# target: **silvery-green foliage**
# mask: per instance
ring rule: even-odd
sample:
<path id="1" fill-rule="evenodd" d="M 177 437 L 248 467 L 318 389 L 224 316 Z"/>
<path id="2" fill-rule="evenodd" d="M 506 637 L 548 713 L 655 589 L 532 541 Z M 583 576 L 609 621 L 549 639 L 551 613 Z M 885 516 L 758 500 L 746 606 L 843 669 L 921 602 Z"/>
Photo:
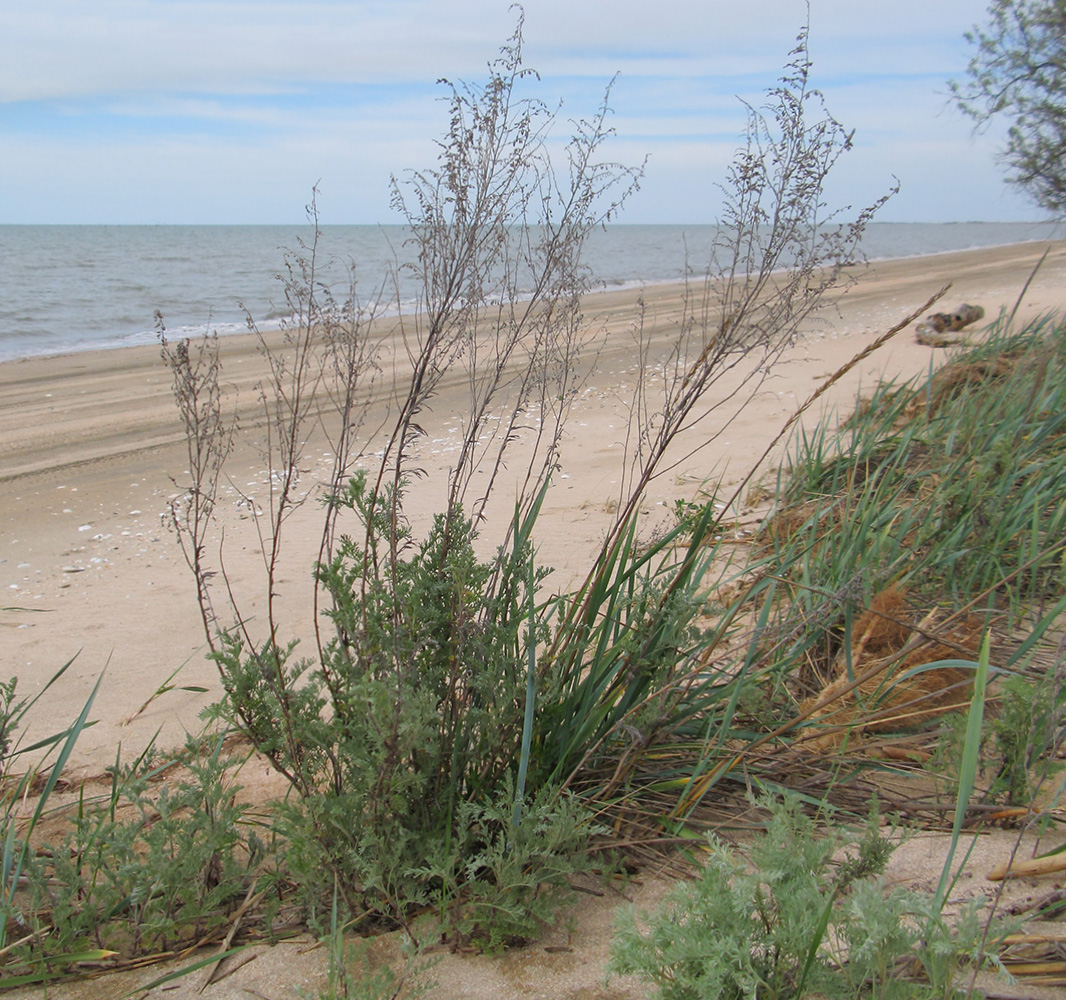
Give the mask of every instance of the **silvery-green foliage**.
<path id="1" fill-rule="evenodd" d="M 977 958 L 982 938 L 977 900 L 952 927 L 927 898 L 900 888 L 888 890 L 875 874 L 853 881 L 854 867 L 837 862 L 837 852 L 853 839 L 842 833 L 819 835 L 795 798 L 765 803 L 771 811 L 767 827 L 744 854 L 712 836 L 708 839 L 707 856 L 694 880 L 680 883 L 653 914 L 638 914 L 632 907 L 620 913 L 609 966 L 613 972 L 638 975 L 654 987 L 657 1000 L 792 1000 L 807 997 L 851 999 L 860 994 L 882 999 L 954 997 L 956 976 L 967 960 Z M 887 852 L 872 852 L 867 845 L 866 856 L 887 861 Z"/>

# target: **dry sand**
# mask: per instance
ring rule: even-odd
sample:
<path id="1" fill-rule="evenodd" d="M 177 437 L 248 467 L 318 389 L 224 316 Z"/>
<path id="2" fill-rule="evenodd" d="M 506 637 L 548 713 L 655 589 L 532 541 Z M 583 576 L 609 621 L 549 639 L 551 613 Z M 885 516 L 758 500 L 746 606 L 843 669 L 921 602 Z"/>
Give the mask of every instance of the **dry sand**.
<path id="1" fill-rule="evenodd" d="M 121 752 L 135 755 L 158 732 L 161 746 L 173 746 L 199 727 L 198 714 L 220 691 L 214 666 L 205 661 L 193 583 L 162 516 L 187 464 L 168 379 L 155 348 L 134 348 L 0 364 L 0 582 L 7 595 L 0 615 L 6 649 L 0 676 L 17 675 L 20 693 L 31 696 L 72 656 L 75 663 L 30 719 L 32 738 L 74 719 L 99 676 L 103 680 L 91 715 L 97 724 L 83 734 L 72 762 L 76 773 L 99 774 Z M 653 484 L 647 500 L 649 530 L 677 498 L 689 498 L 710 479 L 739 483 L 792 412 L 831 373 L 949 282 L 953 285 L 937 309 L 951 309 L 963 302 L 984 306 L 988 320 L 1018 304 L 1018 321 L 1066 307 L 1066 243 L 1056 242 L 1023 296 L 1022 290 L 1047 244 L 1027 244 L 873 264 L 839 303 L 838 311 L 814 320 L 756 396 L 724 430 L 720 413 L 710 415 L 679 444 L 676 467 Z M 573 410 L 562 452 L 562 468 L 538 525 L 539 562 L 556 568 L 550 585 L 562 589 L 581 576 L 610 522 L 610 501 L 617 495 L 628 399 L 636 373 L 631 336 L 637 292 L 590 295 L 584 311 L 611 334 Z M 617 979 L 604 988 L 602 972 L 612 901 L 583 896 L 572 935 L 548 942 L 573 949 L 546 953 L 544 943 L 500 959 L 446 957 L 433 973 L 440 997 L 536 996 L 597 998 L 643 995 Z M 220 514 L 226 533 L 225 568 L 237 592 L 255 595 L 262 570 L 261 546 L 242 494 L 264 501 L 269 473 L 258 449 L 254 388 L 263 366 L 248 337 L 224 341 L 225 378 L 238 386 L 247 411 Z M 323 954 L 288 945 L 263 954 L 204 995 L 286 997 L 311 986 L 322 969 Z M 918 345 L 910 328 L 860 364 L 804 417 L 808 426 L 835 407 L 849 408 L 857 390 L 887 376 L 911 377 L 941 362 L 945 352 Z M 315 507 L 308 504 L 294 521 L 280 585 L 288 620 L 297 632 L 311 627 L 310 562 L 317 549 Z M 422 515 L 428 516 L 455 444 L 461 387 L 454 385 L 435 399 L 423 461 Z M 680 311 L 680 287 L 645 289 L 646 323 L 668 337 Z M 112 996 L 160 973 L 155 969 L 131 977 L 50 990 L 50 996 Z M 175 690 L 152 699 L 158 688 L 180 667 L 174 684 L 208 687 L 207 695 Z M 653 879 L 633 890 L 641 904 L 661 895 L 663 883 Z M 306 483 L 313 484 L 324 444 L 311 442 Z M 193 996 L 188 982 L 163 996 Z M 262 610 L 253 595 L 245 612 Z"/>

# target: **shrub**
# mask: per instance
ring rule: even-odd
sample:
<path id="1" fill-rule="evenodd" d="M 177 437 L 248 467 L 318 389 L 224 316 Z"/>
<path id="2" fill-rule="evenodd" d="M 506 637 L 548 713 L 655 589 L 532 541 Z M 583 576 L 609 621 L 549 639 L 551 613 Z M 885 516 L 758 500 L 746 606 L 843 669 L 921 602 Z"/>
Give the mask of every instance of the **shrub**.
<path id="1" fill-rule="evenodd" d="M 411 905 L 436 898 L 452 932 L 495 944 L 527 934 L 543 900 L 561 886 L 576 850 L 595 828 L 574 792 L 578 774 L 639 747 L 646 750 L 686 727 L 704 728 L 704 711 L 729 715 L 729 692 L 697 664 L 703 579 L 717 515 L 711 504 L 647 547 L 637 543 L 640 502 L 649 483 L 662 472 L 672 443 L 722 377 L 745 371 L 726 399 L 739 412 L 806 318 L 847 275 L 871 209 L 838 226 L 822 201 L 825 176 L 851 140 L 810 87 L 805 31 L 767 109 L 750 109 L 748 136 L 730 171 L 726 218 L 702 294 L 689 294 L 681 322 L 660 359 L 641 354 L 664 378 L 641 380 L 617 517 L 577 593 L 546 601 L 533 557 L 536 521 L 558 460 L 562 429 L 580 381 L 588 339 L 580 301 L 591 282 L 580 256 L 586 235 L 615 215 L 642 173 L 603 161 L 608 99 L 589 120 L 574 121 L 560 171 L 545 144 L 557 116 L 522 94 L 531 77 L 522 64 L 521 22 L 480 87 L 448 84 L 449 124 L 436 166 L 394 183 L 393 200 L 408 222 L 418 305 L 396 321 L 407 353 L 389 357 L 378 350 L 354 290 L 337 298 L 320 284 L 316 204 L 309 208 L 317 239 L 289 259 L 284 291 L 295 316 L 280 350 L 259 337 L 269 374 L 260 391 L 273 471 L 269 498 L 257 520 L 266 563 L 266 611 L 255 625 L 232 587 L 220 588 L 204 556 L 230 425 L 221 415 L 219 343 L 208 339 L 195 351 L 162 341 L 189 442 L 191 482 L 171 512 L 197 583 L 204 623 L 226 694 L 215 714 L 244 731 L 299 794 L 283 811 L 289 864 L 300 873 L 309 909 L 322 921 L 335 886 L 349 914 L 376 913 L 403 924 Z M 312 424 L 322 422 L 334 450 L 315 574 L 315 633 L 309 654 L 285 633 L 276 571 L 287 519 L 300 502 L 301 455 Z M 470 391 L 459 450 L 432 528 L 418 537 L 404 516 L 408 492 L 421 486 L 412 452 L 444 375 L 458 375 Z M 522 455 L 510 525 L 488 558 L 477 556 L 476 534 L 506 460 Z M 368 471 L 354 462 L 378 373 L 389 366 L 401 386 Z M 224 592 L 232 627 L 212 603 Z M 540 415 L 535 429 L 523 428 L 531 410 Z"/>
<path id="2" fill-rule="evenodd" d="M 889 853 L 874 824 L 867 833 L 861 851 L 874 865 L 834 864 L 832 859 L 849 840 L 839 833 L 817 837 L 814 826 L 794 798 L 765 803 L 771 811 L 766 831 L 750 846 L 750 861 L 713 836 L 708 839 L 707 857 L 694 881 L 679 884 L 656 912 L 639 920 L 634 909 L 622 910 L 611 952 L 611 971 L 636 974 L 655 987 L 655 996 L 664 1000 L 791 1000 L 803 997 L 947 997 L 955 995 L 953 981 L 964 955 L 976 949 L 981 936 L 973 915 L 953 934 L 928 899 L 901 889 L 887 890 L 876 878 Z M 915 966 L 926 972 L 925 983 L 908 978 Z"/>

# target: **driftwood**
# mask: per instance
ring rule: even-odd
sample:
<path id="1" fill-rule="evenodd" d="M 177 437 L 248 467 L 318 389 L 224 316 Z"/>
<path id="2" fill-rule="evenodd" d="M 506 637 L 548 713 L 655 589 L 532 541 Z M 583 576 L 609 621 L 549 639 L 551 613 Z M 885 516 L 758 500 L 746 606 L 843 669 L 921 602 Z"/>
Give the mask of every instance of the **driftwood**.
<path id="1" fill-rule="evenodd" d="M 1057 854 L 1039 858 L 1001 863 L 991 870 L 986 877 L 992 881 L 998 881 L 1010 877 L 1024 877 L 1056 873 L 1066 870 L 1066 854 Z"/>
<path id="2" fill-rule="evenodd" d="M 954 335 L 969 325 L 983 318 L 985 314 L 983 307 L 963 303 L 952 313 L 932 313 L 916 326 L 916 338 L 919 344 L 934 347 L 944 347 L 959 343 L 964 338 Z"/>

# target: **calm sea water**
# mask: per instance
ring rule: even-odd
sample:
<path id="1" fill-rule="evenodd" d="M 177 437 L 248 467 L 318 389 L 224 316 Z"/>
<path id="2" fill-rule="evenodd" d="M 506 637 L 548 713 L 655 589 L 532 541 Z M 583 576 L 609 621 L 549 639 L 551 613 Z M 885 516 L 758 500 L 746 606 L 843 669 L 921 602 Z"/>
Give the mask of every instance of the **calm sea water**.
<path id="1" fill-rule="evenodd" d="M 243 307 L 263 326 L 276 325 L 287 312 L 277 275 L 284 265 L 284 250 L 311 236 L 310 230 L 283 226 L 0 226 L 0 360 L 85 349 L 154 342 L 153 315 L 162 311 L 169 331 L 176 336 L 202 331 L 208 325 L 222 333 L 246 330 Z M 705 262 L 713 237 L 713 226 L 617 226 L 594 233 L 584 258 L 599 285 L 615 287 L 676 281 L 684 274 L 686 261 Z M 869 227 L 864 249 L 870 259 L 910 256 L 1049 238 L 1064 238 L 1062 226 L 1022 223 L 878 224 Z M 401 227 L 324 226 L 320 250 L 328 259 L 356 262 L 362 299 L 372 300 L 389 262 L 404 255 Z M 336 263 L 326 278 L 341 281 L 346 270 Z"/>

